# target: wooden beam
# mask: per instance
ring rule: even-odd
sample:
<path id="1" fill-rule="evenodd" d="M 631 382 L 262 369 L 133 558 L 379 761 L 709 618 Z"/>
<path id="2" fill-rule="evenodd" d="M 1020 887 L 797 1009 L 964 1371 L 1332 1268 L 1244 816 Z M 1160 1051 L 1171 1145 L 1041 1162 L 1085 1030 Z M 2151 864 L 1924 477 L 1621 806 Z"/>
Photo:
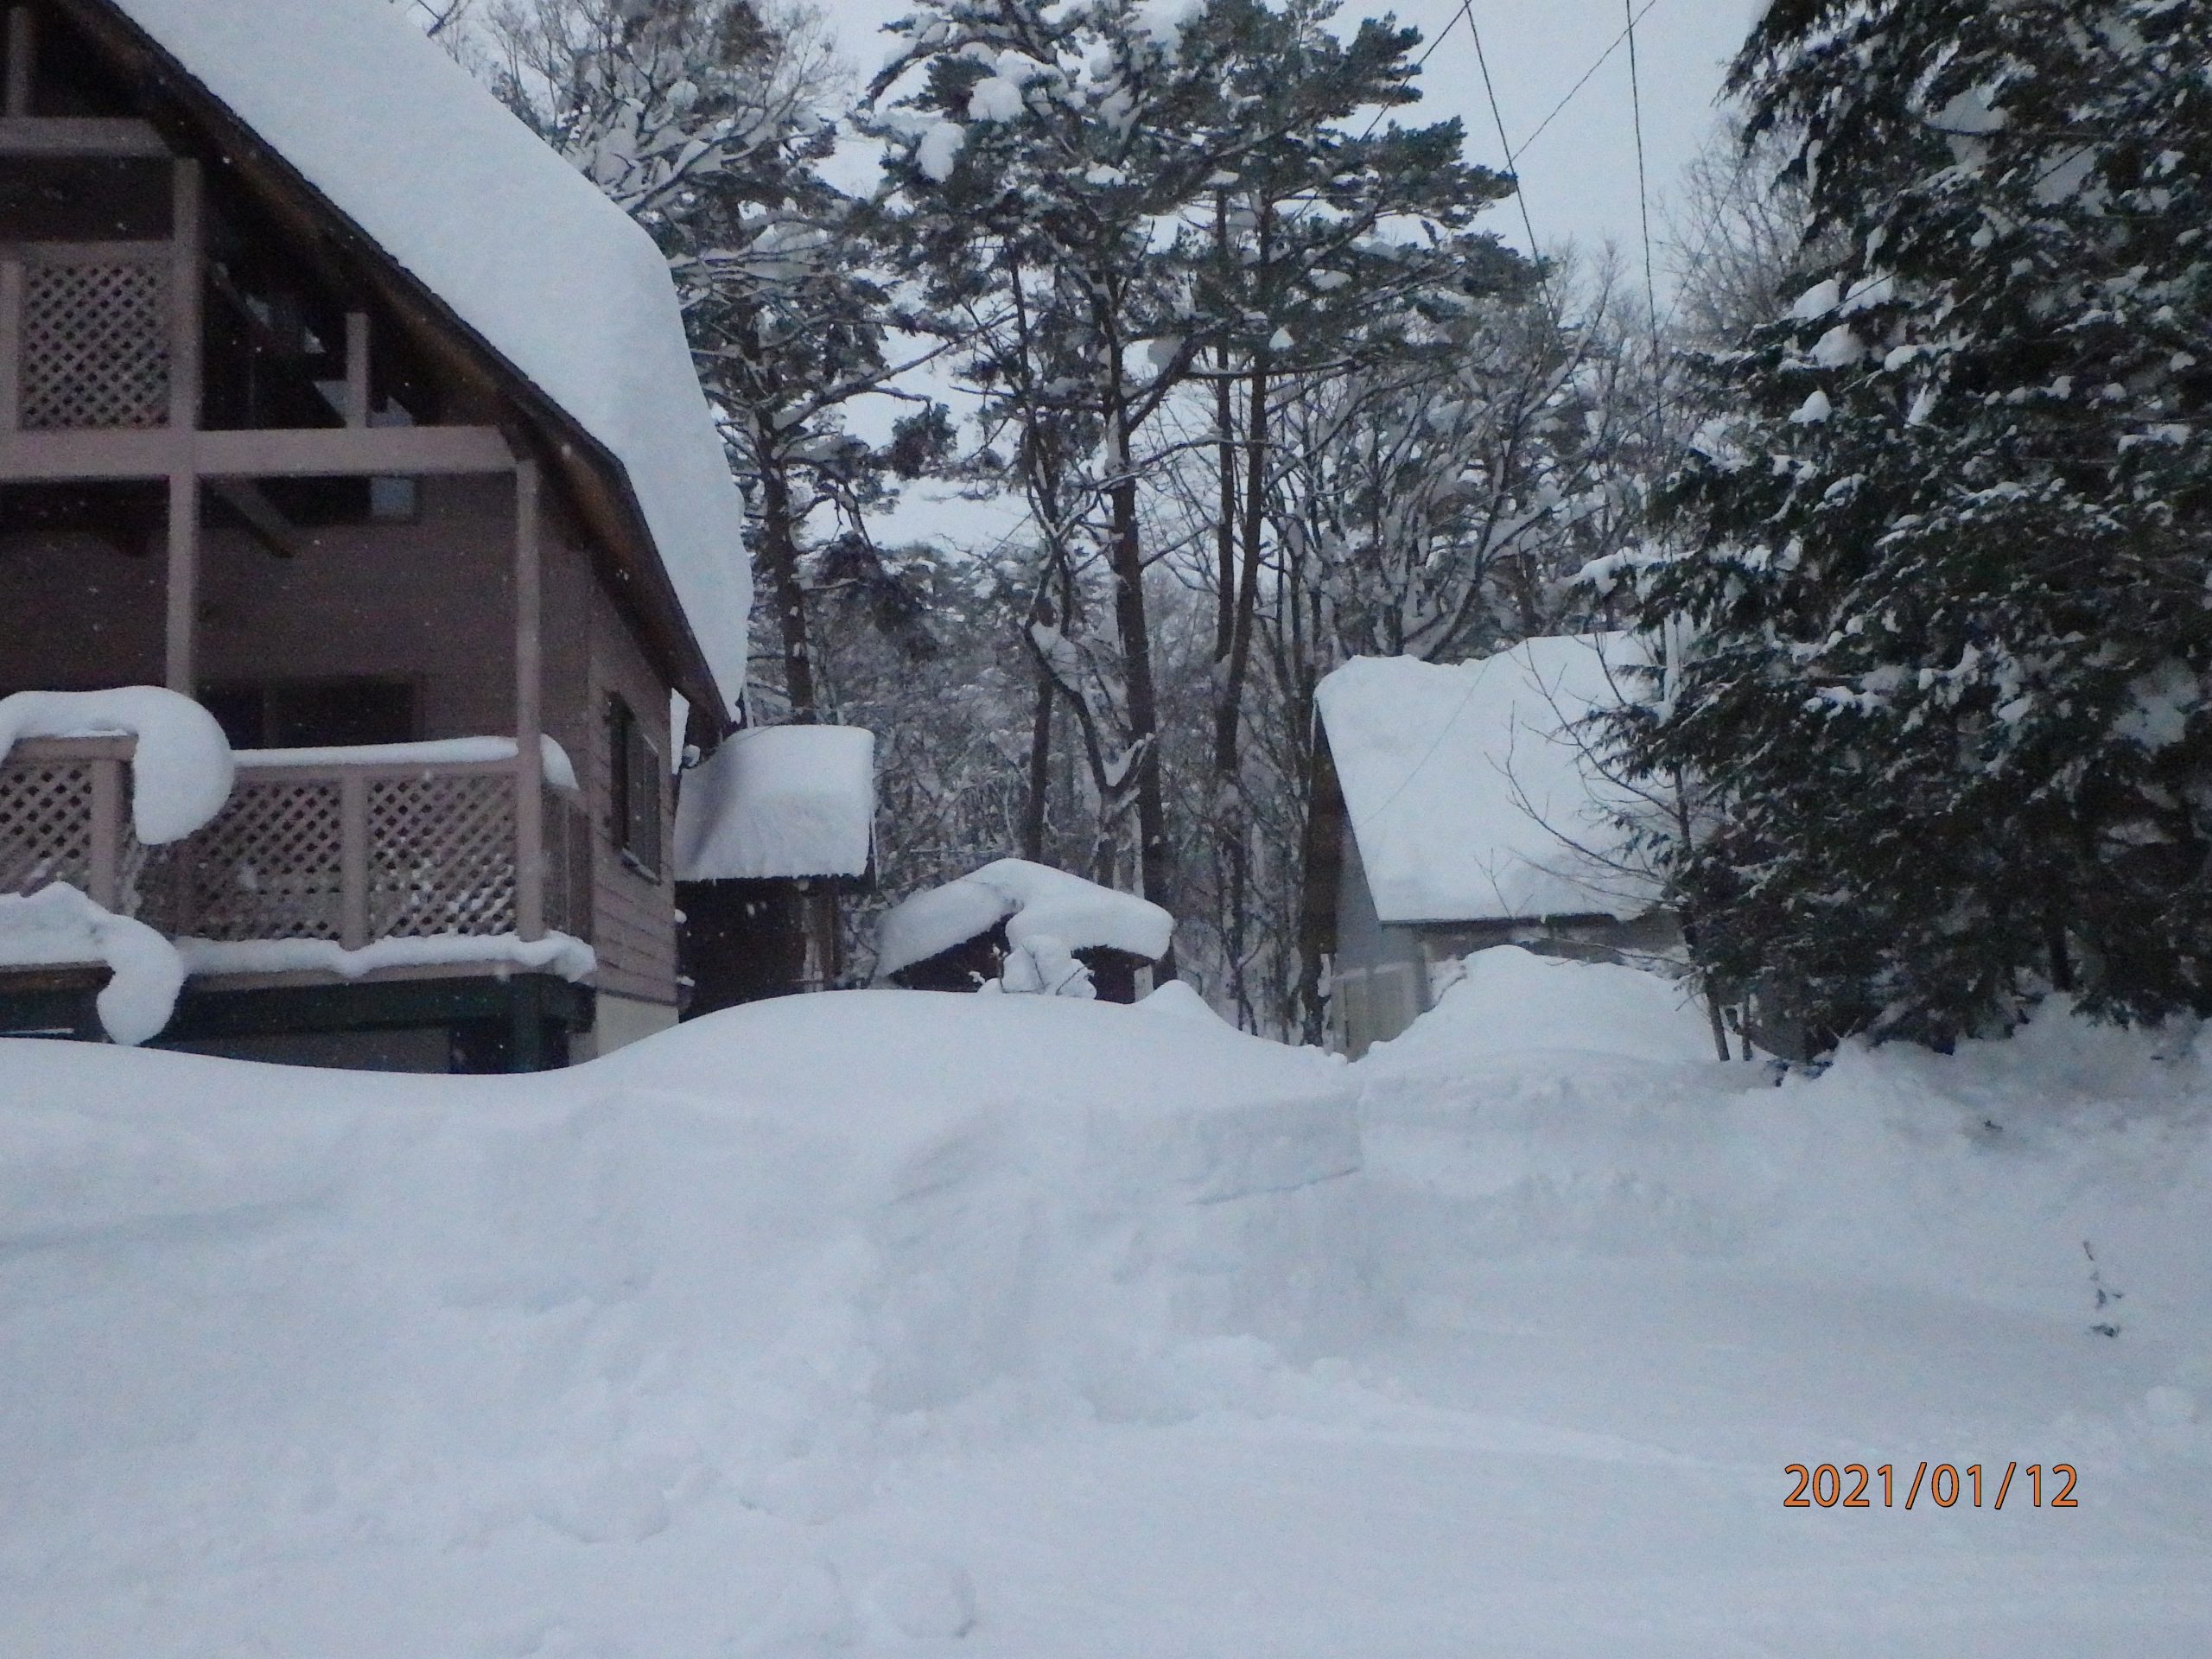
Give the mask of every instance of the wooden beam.
<path id="1" fill-rule="evenodd" d="M 367 429 L 371 423 L 371 340 L 370 319 L 365 312 L 349 310 L 346 318 L 346 405 L 344 414 L 348 429 Z"/>
<path id="2" fill-rule="evenodd" d="M 415 427 L 366 429 L 323 429 L 187 432 L 159 429 L 64 430 L 12 433 L 0 430 L 0 482 L 157 479 L 189 467 L 203 476 L 251 478 L 333 476 L 503 474 L 512 472 L 516 461 L 503 434 L 494 427 Z"/>
<path id="3" fill-rule="evenodd" d="M 185 432 L 197 427 L 200 410 L 203 296 L 204 186 L 199 162 L 182 159 L 173 168 L 173 227 L 171 245 L 169 371 L 170 388 L 169 428 Z"/>
<path id="4" fill-rule="evenodd" d="M 0 481 L 66 481 L 165 478 L 188 464 L 192 448 L 191 434 L 160 429 L 10 431 L 0 428 Z"/>
<path id="5" fill-rule="evenodd" d="M 0 256 L 0 442 L 20 423 L 20 369 L 22 340 L 22 311 L 24 298 L 24 268 L 18 259 Z"/>
<path id="6" fill-rule="evenodd" d="M 537 461 L 524 458 L 516 465 L 515 659 L 517 761 L 515 772 L 517 852 L 516 914 L 518 935 L 526 942 L 544 936 L 545 857 L 543 733 L 543 630 L 542 482 Z"/>
<path id="7" fill-rule="evenodd" d="M 0 117 L 0 157 L 37 157 L 161 158 L 172 154 L 155 128 L 144 122 L 130 118 L 33 118 L 20 113 Z"/>
<path id="8" fill-rule="evenodd" d="M 495 427 L 393 427 L 360 429 L 324 429 L 280 430 L 202 431 L 194 438 L 199 469 L 204 475 L 244 477 L 497 474 L 513 472 L 517 460 L 504 435 Z"/>
<path id="9" fill-rule="evenodd" d="M 6 19 L 7 71 L 4 89 L 0 91 L 0 117 L 12 120 L 29 116 L 36 50 L 36 18 L 27 5 L 18 4 L 10 7 Z"/>
<path id="10" fill-rule="evenodd" d="M 200 569 L 198 479 L 188 470 L 173 474 L 169 481 L 168 500 L 165 679 L 168 689 L 189 697 L 196 696 L 196 632 Z"/>
<path id="11" fill-rule="evenodd" d="M 306 547 L 297 531 L 256 483 L 245 480 L 212 480 L 207 481 L 207 491 L 244 520 L 249 531 L 274 557 L 295 559 Z"/>

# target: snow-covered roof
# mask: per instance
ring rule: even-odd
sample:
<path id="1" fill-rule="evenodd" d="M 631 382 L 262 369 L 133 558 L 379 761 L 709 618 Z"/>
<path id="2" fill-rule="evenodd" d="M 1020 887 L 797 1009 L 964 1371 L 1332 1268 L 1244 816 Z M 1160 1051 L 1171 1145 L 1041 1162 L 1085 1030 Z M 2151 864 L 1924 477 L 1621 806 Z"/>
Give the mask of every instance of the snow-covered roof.
<path id="1" fill-rule="evenodd" d="M 1532 639 L 1480 662 L 1446 666 L 1409 658 L 1357 658 L 1324 678 L 1316 696 L 1361 860 L 1380 919 L 1388 924 L 1503 920 L 1605 913 L 1625 919 L 1650 909 L 1656 885 L 1610 863 L 1624 837 L 1610 819 L 1622 796 L 1596 775 L 1583 739 L 1571 728 L 1594 707 L 1619 697 L 1616 677 L 1637 658 L 1624 634 Z"/>
<path id="2" fill-rule="evenodd" d="M 1029 861 L 1003 858 L 939 887 L 914 894 L 885 915 L 878 935 L 878 981 L 976 938 L 1004 921 L 1009 943 L 1016 946 L 1049 938 L 1071 950 L 1105 947 L 1155 961 L 1166 955 L 1173 937 L 1173 920 L 1167 912 L 1152 902 Z"/>
<path id="3" fill-rule="evenodd" d="M 834 726 L 787 726 L 738 732 L 682 779 L 676 825 L 677 873 L 682 880 L 764 880 L 859 876 L 868 872 L 873 849 L 874 737 L 863 728 Z"/>
<path id="4" fill-rule="evenodd" d="M 671 276 L 652 239 L 385 0 L 111 0 L 186 72 L 280 156 L 339 213 L 446 304 L 483 342 L 612 453 L 624 470 L 679 601 L 725 699 L 734 704 L 744 686 L 750 592 L 741 503 L 688 348 Z"/>

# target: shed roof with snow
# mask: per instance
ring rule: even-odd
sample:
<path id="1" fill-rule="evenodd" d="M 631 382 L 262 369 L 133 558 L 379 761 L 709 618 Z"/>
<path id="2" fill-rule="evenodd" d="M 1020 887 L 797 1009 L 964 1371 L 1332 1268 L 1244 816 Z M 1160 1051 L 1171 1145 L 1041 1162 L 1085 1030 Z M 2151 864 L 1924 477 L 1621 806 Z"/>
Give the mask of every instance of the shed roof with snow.
<path id="1" fill-rule="evenodd" d="M 1612 819 L 1626 793 L 1601 777 L 1578 724 L 1592 710 L 1622 696 L 1621 675 L 1638 657 L 1624 633 L 1530 639 L 1479 662 L 1446 666 L 1408 658 L 1355 659 L 1323 679 L 1315 696 L 1351 831 L 1379 919 L 1386 924 L 1484 922 L 1602 915 L 1626 920 L 1652 909 L 1657 886 L 1649 876 L 1618 867 L 1625 836 Z"/>
<path id="2" fill-rule="evenodd" d="M 865 728 L 798 724 L 737 733 L 683 778 L 675 829 L 677 879 L 686 881 L 853 878 L 868 874 L 873 855 L 874 736 Z"/>
<path id="3" fill-rule="evenodd" d="M 332 208 L 448 312 L 483 346 L 569 419 L 620 470 L 707 668 L 732 707 L 744 687 L 750 594 L 742 505 L 692 362 L 668 264 L 648 235 L 385 0 L 105 0 Z"/>
<path id="4" fill-rule="evenodd" d="M 1046 866 L 1020 859 L 1001 859 L 940 887 L 912 895 L 884 916 L 879 936 L 877 972 L 878 982 L 990 932 L 1003 922 L 1010 944 L 1050 938 L 1071 951 L 1109 950 L 1155 963 L 1166 954 L 1173 938 L 1173 918 L 1159 905 Z"/>

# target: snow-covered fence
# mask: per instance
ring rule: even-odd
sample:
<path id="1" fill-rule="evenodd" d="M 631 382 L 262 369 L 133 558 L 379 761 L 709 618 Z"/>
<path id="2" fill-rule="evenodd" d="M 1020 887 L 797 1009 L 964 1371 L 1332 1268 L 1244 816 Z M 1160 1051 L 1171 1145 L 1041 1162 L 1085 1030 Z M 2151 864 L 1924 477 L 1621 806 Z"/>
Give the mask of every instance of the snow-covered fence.
<path id="1" fill-rule="evenodd" d="M 56 881 L 75 887 L 104 909 L 129 914 L 147 850 L 131 830 L 130 773 L 134 741 L 124 736 L 21 740 L 0 757 L 0 895 L 28 896 Z"/>
<path id="2" fill-rule="evenodd" d="M 337 760 L 243 768 L 229 802 L 207 826 L 188 841 L 156 854 L 147 880 L 144 915 L 165 933 L 228 942 L 321 939 L 355 950 L 382 938 L 509 933 L 517 928 L 516 764 L 512 756 L 362 765 Z"/>
<path id="3" fill-rule="evenodd" d="M 242 753 L 227 794 L 210 793 L 200 826 L 150 848 L 133 824 L 138 740 L 124 734 L 20 739 L 0 757 L 0 896 L 28 897 L 59 882 L 77 889 L 105 912 L 141 920 L 164 935 L 232 944 L 324 942 L 353 951 L 387 940 L 520 934 L 518 791 L 524 778 L 514 739 L 478 738 L 365 747 Z M 567 755 L 546 744 L 542 922 L 550 931 L 588 939 L 592 931 L 593 841 Z"/>

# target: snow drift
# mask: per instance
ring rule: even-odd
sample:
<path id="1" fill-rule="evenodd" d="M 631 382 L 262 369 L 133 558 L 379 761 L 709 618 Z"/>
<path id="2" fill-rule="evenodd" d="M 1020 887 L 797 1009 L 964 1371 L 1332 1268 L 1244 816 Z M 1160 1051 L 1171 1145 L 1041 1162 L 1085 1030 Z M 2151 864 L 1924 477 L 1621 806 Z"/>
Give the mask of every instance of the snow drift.
<path id="1" fill-rule="evenodd" d="M 1435 1014 L 1356 1066 L 1241 1037 L 1174 996 L 1133 1007 L 1046 999 L 867 992 L 784 1000 L 709 1018 L 569 1073 L 518 1079 L 374 1078 L 28 1041 L 0 1046 L 0 1632 L 44 1659 L 341 1653 L 352 1659 L 824 1659 L 836 1654 L 1115 1659 L 1135 1654 L 1435 1659 L 1448 1656 L 2060 1652 L 2127 1659 L 2202 1651 L 2212 1624 L 2203 1471 L 2212 1462 L 2212 1052 L 2191 1033 L 2118 1034 L 2053 1014 L 2014 1039 L 1951 1057 L 1853 1051 L 1816 1081 L 1699 1058 L 1703 1025 L 1663 981 L 1509 952 L 1481 958 Z M 1785 1461 L 2070 1458 L 2082 1468 L 2082 1510 L 1804 1516 L 1781 1509 Z"/>

